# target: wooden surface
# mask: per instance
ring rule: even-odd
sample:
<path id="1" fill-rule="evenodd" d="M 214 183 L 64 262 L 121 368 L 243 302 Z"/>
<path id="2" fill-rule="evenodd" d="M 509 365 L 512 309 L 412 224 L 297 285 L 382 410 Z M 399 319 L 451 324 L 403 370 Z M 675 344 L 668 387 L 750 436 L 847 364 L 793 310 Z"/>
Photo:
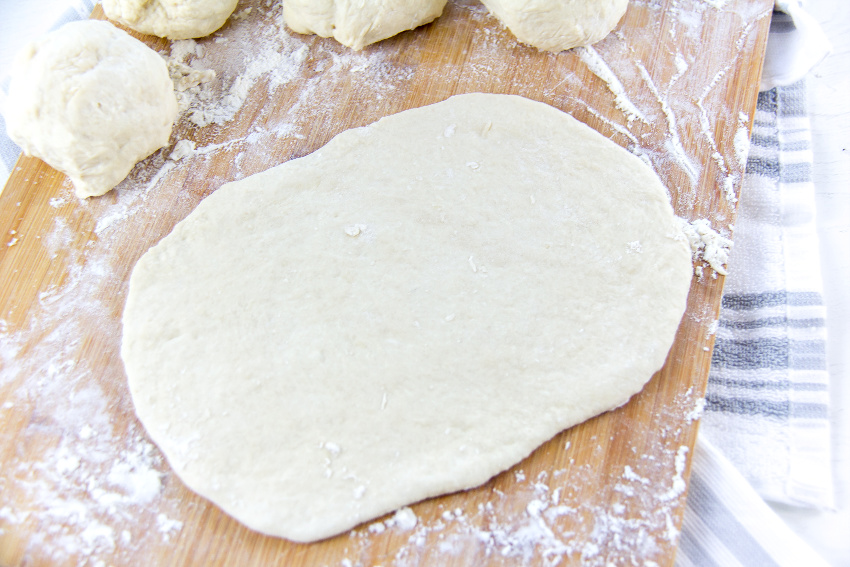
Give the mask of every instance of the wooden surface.
<path id="1" fill-rule="evenodd" d="M 218 71 L 217 80 L 187 98 L 193 105 L 176 125 L 172 140 L 193 139 L 198 151 L 177 163 L 167 159 L 171 146 L 142 162 L 113 193 L 80 202 L 66 178 L 35 158 L 20 159 L 0 199 L 0 565 L 94 564 L 131 565 L 559 565 L 673 565 L 700 400 L 706 383 L 723 278 L 706 276 L 693 280 L 688 309 L 664 369 L 629 404 L 558 435 L 517 466 L 476 489 L 414 504 L 415 528 L 382 519 L 318 544 L 297 545 L 250 531 L 183 487 L 135 419 L 119 353 L 121 318 L 129 275 L 137 259 L 219 185 L 316 150 L 339 132 L 401 110 L 443 100 L 452 94 L 477 91 L 519 94 L 558 107 L 647 159 L 669 189 L 677 214 L 687 219 L 709 218 L 716 229 L 729 233 L 742 174 L 733 140 L 751 125 L 772 0 L 635 0 L 615 32 L 590 50 L 550 55 L 519 44 L 474 0 L 455 0 L 436 23 L 354 53 L 327 39 L 289 34 L 282 26 L 279 7 L 243 0 L 238 15 L 213 37 L 198 41 L 205 51 L 185 60 Z M 200 127 L 187 119 L 191 111 L 217 108 L 221 123 Z M 144 37 L 151 46 L 168 56 L 168 42 Z"/>

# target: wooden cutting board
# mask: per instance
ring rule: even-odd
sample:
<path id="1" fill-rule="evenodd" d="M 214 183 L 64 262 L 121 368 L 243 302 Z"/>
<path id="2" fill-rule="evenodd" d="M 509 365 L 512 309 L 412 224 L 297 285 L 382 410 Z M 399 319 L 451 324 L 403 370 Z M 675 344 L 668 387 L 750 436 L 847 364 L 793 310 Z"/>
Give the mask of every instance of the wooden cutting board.
<path id="1" fill-rule="evenodd" d="M 723 280 L 710 270 L 692 282 L 688 309 L 664 369 L 627 405 L 560 434 L 521 463 L 478 488 L 414 504 L 409 511 L 361 526 L 346 534 L 313 545 L 297 545 L 248 530 L 182 485 L 136 421 L 119 353 L 121 318 L 130 273 L 137 259 L 220 185 L 314 151 L 341 131 L 405 109 L 440 101 L 454 94 L 477 91 L 520 94 L 564 110 L 647 160 L 668 188 L 677 214 L 687 219 L 708 218 L 716 230 L 730 234 L 743 173 L 741 157 L 754 112 L 772 0 L 634 0 L 614 33 L 591 49 L 549 54 L 519 44 L 476 0 L 451 0 L 439 21 L 355 53 L 327 39 L 287 33 L 278 2 L 243 0 L 228 25 L 209 39 L 173 44 L 149 36 L 142 39 L 168 57 L 217 72 L 217 79 L 183 93 L 185 109 L 171 139 L 195 142 L 195 153 L 178 161 L 167 159 L 171 145 L 141 163 L 117 189 L 100 198 L 78 200 L 66 178 L 36 159 L 20 158 L 0 200 L 0 565 L 384 565 L 673 565 L 700 405 L 706 383 Z"/>

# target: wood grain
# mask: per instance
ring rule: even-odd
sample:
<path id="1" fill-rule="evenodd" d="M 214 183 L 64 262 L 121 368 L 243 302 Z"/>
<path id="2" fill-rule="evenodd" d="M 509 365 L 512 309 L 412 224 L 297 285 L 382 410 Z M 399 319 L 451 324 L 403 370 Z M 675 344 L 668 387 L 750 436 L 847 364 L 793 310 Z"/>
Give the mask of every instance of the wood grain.
<path id="1" fill-rule="evenodd" d="M 519 94 L 560 108 L 648 160 L 669 190 L 677 214 L 687 219 L 706 218 L 723 231 L 735 222 L 734 199 L 743 175 L 734 144 L 735 134 L 751 126 L 772 0 L 635 0 L 615 32 L 590 50 L 548 54 L 519 44 L 474 0 L 456 0 L 437 22 L 354 53 L 326 39 L 288 34 L 280 24 L 279 7 L 255 0 L 240 3 L 240 14 L 212 37 L 198 42 L 205 51 L 195 59 L 219 72 L 216 87 L 224 93 L 246 70 L 274 56 L 276 63 L 257 75 L 233 120 L 201 127 L 182 117 L 171 140 L 193 139 L 199 151 L 180 162 L 167 161 L 170 146 L 147 159 L 117 189 L 100 198 L 77 200 L 67 179 L 35 158 L 21 157 L 0 197 L 0 456 L 0 565 L 94 564 L 129 565 L 472 565 L 673 564 L 684 503 L 684 489 L 698 421 L 693 418 L 706 384 L 723 279 L 708 275 L 693 280 L 687 311 L 665 366 L 629 404 L 560 434 L 522 462 L 478 488 L 413 504 L 417 526 L 407 530 L 383 522 L 315 544 L 299 545 L 254 533 L 183 487 L 136 421 L 119 353 L 122 313 L 129 275 L 137 259 L 219 185 L 316 150 L 342 130 L 370 123 L 385 115 L 474 91 Z M 145 37 L 147 44 L 168 54 L 167 41 Z M 630 103 L 641 116 L 630 121 L 622 101 Z M 610 72 L 593 64 L 597 55 Z"/>

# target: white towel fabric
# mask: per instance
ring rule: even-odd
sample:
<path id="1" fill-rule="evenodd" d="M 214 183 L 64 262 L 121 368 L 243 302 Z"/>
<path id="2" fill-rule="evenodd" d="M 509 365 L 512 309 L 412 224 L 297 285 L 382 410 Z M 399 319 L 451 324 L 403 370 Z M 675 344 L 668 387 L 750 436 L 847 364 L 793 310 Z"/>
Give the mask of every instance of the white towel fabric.
<path id="1" fill-rule="evenodd" d="M 827 563 L 785 525 L 722 454 L 709 442 L 700 437 L 695 448 L 689 485 L 688 499 L 676 562 L 677 567 L 828 567 Z"/>
<path id="2" fill-rule="evenodd" d="M 777 0 L 772 20 L 766 55 L 761 78 L 760 91 L 766 91 L 778 86 L 787 86 L 799 81 L 831 52 L 830 43 L 817 22 L 804 8 L 802 0 Z"/>
<path id="3" fill-rule="evenodd" d="M 700 437 L 695 448 L 689 485 L 688 502 L 684 516 L 684 527 L 679 539 L 679 547 L 676 560 L 676 567 L 828 567 L 827 563 L 785 525 L 722 454 L 709 442 Z"/>

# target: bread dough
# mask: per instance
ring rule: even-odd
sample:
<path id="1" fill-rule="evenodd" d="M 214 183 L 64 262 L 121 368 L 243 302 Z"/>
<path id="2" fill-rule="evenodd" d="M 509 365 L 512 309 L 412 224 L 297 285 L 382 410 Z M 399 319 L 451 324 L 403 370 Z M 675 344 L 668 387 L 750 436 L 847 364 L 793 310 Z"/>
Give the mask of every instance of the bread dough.
<path id="1" fill-rule="evenodd" d="M 312 154 L 220 188 L 139 261 L 131 277 L 121 350 L 138 416 L 185 484 L 255 530 L 303 542 L 325 538 L 417 500 L 478 485 L 518 462 L 559 431 L 626 402 L 663 365 L 684 310 L 692 272 L 690 253 L 663 187 L 651 170 L 639 159 L 558 109 L 512 95 L 469 94 L 388 117 L 370 126 L 344 132 Z"/>
<path id="2" fill-rule="evenodd" d="M 287 0 L 284 4 L 284 19 L 288 27 L 297 33 L 308 34 L 316 34 L 322 37 L 333 37 L 339 42 L 358 51 L 365 46 L 428 23 L 439 17 L 447 0 Z"/>
<path id="3" fill-rule="evenodd" d="M 80 21 L 67 24 L 25 47 L 14 62 L 5 111 L 8 135 L 27 155 L 34 155 L 70 177 L 80 198 L 104 194 L 120 182 L 138 162 L 168 143 L 173 123 L 177 115 L 177 101 L 165 62 L 157 53 L 126 33 L 103 21 Z"/>
<path id="4" fill-rule="evenodd" d="M 102 0 L 103 9 L 107 17 L 141 33 L 150 34 L 175 40 L 204 37 L 221 28 L 235 9 L 238 0 Z"/>
<path id="5" fill-rule="evenodd" d="M 604 38 L 614 29 L 626 10 L 628 1 L 624 0 L 481 0 L 491 13 L 504 23 L 519 41 L 546 51 L 557 52 L 579 46 L 590 45 Z"/>

